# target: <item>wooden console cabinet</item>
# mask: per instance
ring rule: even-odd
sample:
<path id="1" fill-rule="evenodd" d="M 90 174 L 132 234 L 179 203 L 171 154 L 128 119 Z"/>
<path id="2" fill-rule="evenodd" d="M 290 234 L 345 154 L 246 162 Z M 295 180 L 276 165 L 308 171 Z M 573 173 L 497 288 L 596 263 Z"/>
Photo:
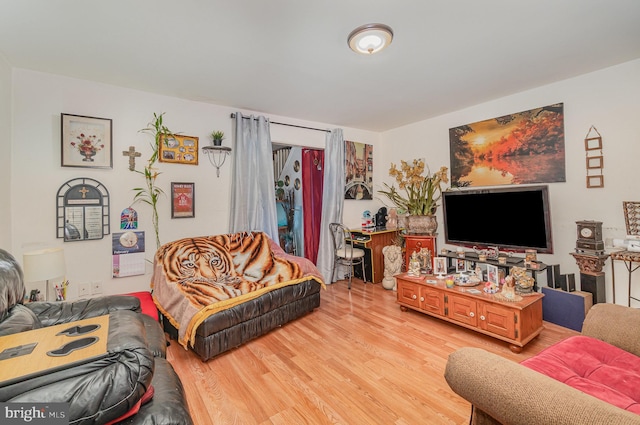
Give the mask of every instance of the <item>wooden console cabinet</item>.
<path id="1" fill-rule="evenodd" d="M 492 294 L 488 294 L 482 291 L 482 284 L 472 288 L 479 289 L 480 294 L 473 294 L 467 291 L 471 288 L 455 286 L 447 289 L 443 279 L 439 279 L 435 276 L 416 278 L 401 274 L 396 276 L 397 280 L 397 301 L 403 311 L 412 309 L 508 342 L 511 350 L 515 353 L 520 353 L 525 345 L 539 334 L 543 330 L 542 311 L 542 294 L 537 293 L 523 297 L 523 301 L 515 302 L 505 302 L 496 300 Z"/>

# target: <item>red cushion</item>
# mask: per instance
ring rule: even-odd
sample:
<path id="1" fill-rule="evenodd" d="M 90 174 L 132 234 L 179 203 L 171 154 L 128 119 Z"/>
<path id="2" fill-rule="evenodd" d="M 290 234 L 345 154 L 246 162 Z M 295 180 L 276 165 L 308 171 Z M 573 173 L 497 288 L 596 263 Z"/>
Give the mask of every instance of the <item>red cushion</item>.
<path id="1" fill-rule="evenodd" d="M 547 348 L 537 355 L 522 362 L 522 365 L 546 375 L 599 399 L 636 414 L 640 414 L 640 357 L 634 355 L 619 348 L 594 338 L 583 336 L 574 336 Z"/>
<path id="2" fill-rule="evenodd" d="M 134 296 L 140 299 L 141 308 L 143 314 L 146 314 L 152 317 L 157 321 L 159 320 L 158 310 L 157 309 L 155 303 L 154 303 L 150 292 L 144 291 L 140 291 L 142 292 L 137 292 L 125 294 L 125 295 Z"/>
<path id="3" fill-rule="evenodd" d="M 105 425 L 112 425 L 117 423 L 138 413 L 140 407 L 148 402 L 153 398 L 154 392 L 154 386 L 149 386 L 146 391 L 143 395 L 141 399 L 127 412 L 121 416 L 113 420 L 106 423 Z"/>

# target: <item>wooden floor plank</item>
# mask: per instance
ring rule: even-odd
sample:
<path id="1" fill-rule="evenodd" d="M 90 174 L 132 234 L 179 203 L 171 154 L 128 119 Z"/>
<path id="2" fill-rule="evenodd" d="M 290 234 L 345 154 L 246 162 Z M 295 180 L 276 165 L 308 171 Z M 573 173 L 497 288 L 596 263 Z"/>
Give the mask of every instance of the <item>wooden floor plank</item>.
<path id="1" fill-rule="evenodd" d="M 577 332 L 545 322 L 545 330 L 518 354 L 512 353 L 506 343 L 435 318 L 412 311 L 401 312 L 396 302 L 396 292 L 384 290 L 379 284 L 363 284 L 355 278 L 350 292 L 344 280 L 330 285 L 321 294 L 321 305 L 314 312 L 227 353 L 205 362 L 173 341 L 168 349 L 167 356 L 181 378 L 194 421 L 197 425 L 222 424 L 289 424 L 293 423 L 326 424 L 467 424 L 471 405 L 450 390 L 443 375 L 448 355 L 460 347 L 469 346 L 478 347 L 518 362 Z"/>

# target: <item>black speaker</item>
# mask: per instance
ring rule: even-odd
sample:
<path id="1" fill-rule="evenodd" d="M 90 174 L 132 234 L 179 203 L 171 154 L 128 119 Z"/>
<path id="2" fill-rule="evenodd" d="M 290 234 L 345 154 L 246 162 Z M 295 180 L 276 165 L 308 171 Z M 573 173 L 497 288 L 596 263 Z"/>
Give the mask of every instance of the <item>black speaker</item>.
<path id="1" fill-rule="evenodd" d="M 604 273 L 596 276 L 582 273 L 580 274 L 581 290 L 583 291 L 591 293 L 593 297 L 593 304 L 606 302 L 605 281 Z"/>
<path id="2" fill-rule="evenodd" d="M 573 274 L 568 274 L 560 275 L 560 289 L 561 289 L 568 292 L 572 292 L 576 291 L 575 280 L 575 274 L 571 273 Z"/>
<path id="3" fill-rule="evenodd" d="M 549 265 L 546 270 L 547 274 L 547 286 L 551 288 L 560 288 L 560 265 Z"/>

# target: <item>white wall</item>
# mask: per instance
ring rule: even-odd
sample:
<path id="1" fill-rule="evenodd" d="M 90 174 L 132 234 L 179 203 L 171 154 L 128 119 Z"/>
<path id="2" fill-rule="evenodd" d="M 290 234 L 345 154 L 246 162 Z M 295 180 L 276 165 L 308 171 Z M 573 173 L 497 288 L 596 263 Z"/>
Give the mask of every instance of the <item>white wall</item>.
<path id="1" fill-rule="evenodd" d="M 2 55 L 0 55 L 0 162 L 0 201 L 0 233 L 0 248 L 9 249 L 11 245 L 11 218 L 10 201 L 11 192 L 10 187 L 12 148 L 11 143 L 11 68 Z"/>
<path id="2" fill-rule="evenodd" d="M 9 239 L 3 236 L 0 242 L 21 262 L 23 252 L 54 246 L 64 246 L 67 266 L 67 277 L 71 283 L 68 296 L 75 298 L 80 283 L 102 282 L 104 294 L 113 294 L 148 289 L 152 269 L 148 266 L 146 275 L 115 279 L 111 278 L 111 236 L 98 240 L 64 243 L 56 237 L 56 194 L 62 183 L 77 177 L 93 178 L 104 184 L 110 192 L 111 232 L 118 232 L 120 212 L 131 204 L 133 193 L 131 189 L 144 183 L 143 177 L 128 170 L 128 158 L 121 154 L 132 145 L 143 155 L 135 161 L 140 170 L 151 153 L 150 136 L 138 132 L 153 119 L 153 113 L 165 113 L 164 122 L 172 131 L 200 138 L 200 147 L 210 143 L 207 135 L 214 130 L 223 130 L 228 137 L 224 144 L 229 146 L 234 122 L 229 115 L 237 109 L 167 97 L 139 91 L 21 69 L 13 69 L 13 134 L 10 147 L 13 151 L 11 177 L 11 231 Z M 229 159 L 221 170 L 220 177 L 216 178 L 215 169 L 201 152 L 198 166 L 159 163 L 160 175 L 157 182 L 167 195 L 172 181 L 195 183 L 195 219 L 170 219 L 170 199 L 164 198 L 159 205 L 161 243 L 188 236 L 226 233 L 228 229 L 231 164 Z M 60 167 L 60 113 L 107 118 L 113 119 L 113 170 Z M 276 125 L 271 126 L 273 142 L 320 148 L 324 148 L 326 133 Z M 147 235 L 146 256 L 151 261 L 155 250 L 150 207 L 137 203 L 134 207 L 139 212 L 139 230 L 145 230 Z M 380 134 L 352 129 L 343 129 L 346 138 L 376 145 Z M 271 115 L 270 120 L 320 128 L 333 128 L 327 124 L 300 121 Z M 0 88 L 11 87 L 6 81 L 0 64 Z M 4 182 L 6 167 L 0 167 Z M 0 102 L 6 99 L 0 92 Z"/>
<path id="3" fill-rule="evenodd" d="M 443 165 L 449 166 L 449 128 L 560 102 L 564 103 L 565 122 L 566 182 L 550 184 L 554 255 L 540 255 L 541 260 L 550 264 L 561 264 L 561 273 L 575 273 L 578 280 L 579 269 L 570 254 L 575 249 L 576 231 L 575 220 L 602 220 L 604 238 L 624 238 L 626 233 L 622 201 L 640 201 L 638 186 L 640 179 L 640 132 L 637 127 L 640 116 L 640 59 L 627 63 L 521 93 L 385 132 L 382 136 L 382 156 L 392 162 L 424 157 L 434 171 Z M 605 188 L 586 189 L 586 180 L 584 140 L 591 125 L 597 128 L 603 139 Z M 626 303 L 626 269 L 621 265 L 616 267 L 616 303 Z M 376 166 L 375 182 L 391 182 L 386 170 Z M 608 301 L 612 297 L 610 259 L 605 266 Z M 444 247 L 444 232 L 441 227 L 438 238 L 438 248 Z M 439 208 L 439 221 L 442 226 L 442 212 Z M 513 210 L 516 215 L 519 206 Z"/>

